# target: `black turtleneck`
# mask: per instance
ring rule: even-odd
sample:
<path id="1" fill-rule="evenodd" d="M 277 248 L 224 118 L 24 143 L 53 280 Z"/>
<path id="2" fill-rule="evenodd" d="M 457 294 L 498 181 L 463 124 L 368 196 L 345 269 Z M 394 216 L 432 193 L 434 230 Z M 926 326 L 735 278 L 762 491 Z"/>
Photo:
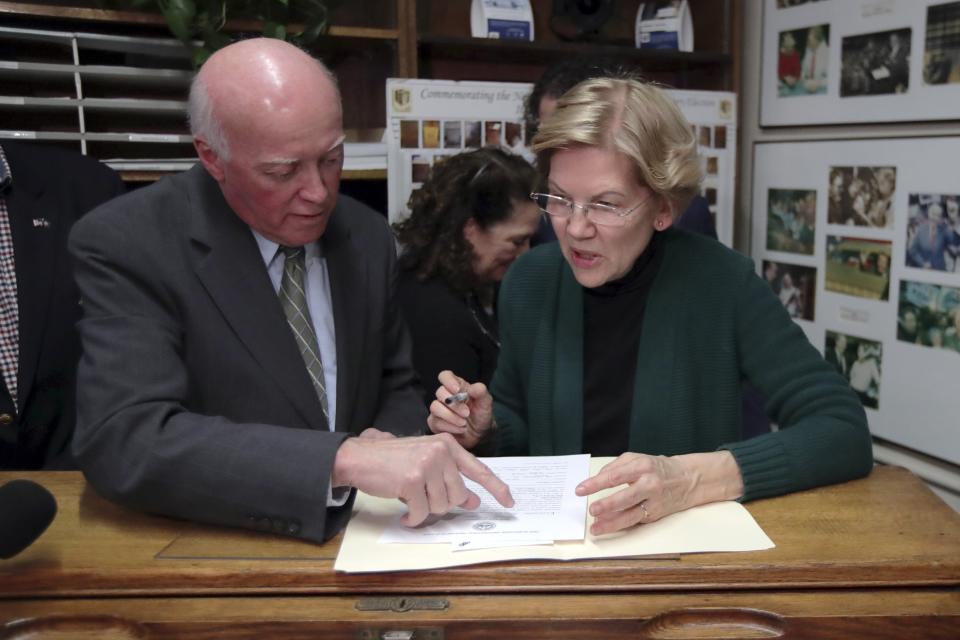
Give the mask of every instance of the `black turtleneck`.
<path id="1" fill-rule="evenodd" d="M 654 233 L 649 245 L 638 258 L 629 272 L 621 278 L 584 291 L 584 414 L 583 451 L 596 456 L 616 456 L 628 450 L 630 417 L 638 351 L 647 296 L 662 260 L 662 244 L 658 233 Z"/>

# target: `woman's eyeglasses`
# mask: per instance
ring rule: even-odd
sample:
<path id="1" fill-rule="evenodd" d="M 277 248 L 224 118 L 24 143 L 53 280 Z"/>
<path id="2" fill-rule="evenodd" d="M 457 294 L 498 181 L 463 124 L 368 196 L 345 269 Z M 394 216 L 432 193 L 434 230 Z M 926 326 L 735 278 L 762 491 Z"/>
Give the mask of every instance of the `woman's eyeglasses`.
<path id="1" fill-rule="evenodd" d="M 600 203 L 580 204 L 569 198 L 546 193 L 531 193 L 530 197 L 543 212 L 555 218 L 567 219 L 572 218 L 576 208 L 581 209 L 588 220 L 594 224 L 602 226 L 623 226 L 626 222 L 626 218 L 657 194 L 653 193 L 635 206 L 628 209 Z"/>

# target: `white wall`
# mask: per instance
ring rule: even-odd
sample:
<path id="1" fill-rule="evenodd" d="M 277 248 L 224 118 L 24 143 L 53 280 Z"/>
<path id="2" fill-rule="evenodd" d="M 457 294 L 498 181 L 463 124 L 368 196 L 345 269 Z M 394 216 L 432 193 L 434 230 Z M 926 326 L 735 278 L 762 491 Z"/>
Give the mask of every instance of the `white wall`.
<path id="1" fill-rule="evenodd" d="M 753 224 L 751 206 L 754 144 L 758 142 L 782 142 L 845 138 L 884 138 L 897 136 L 960 135 L 960 120 L 931 123 L 849 125 L 761 128 L 759 124 L 763 2 L 759 0 L 741 0 L 744 24 L 742 32 L 741 67 L 742 85 L 739 89 L 740 127 L 738 181 L 734 242 L 737 249 L 749 255 L 752 244 L 751 231 Z M 955 509 L 960 511 L 960 466 L 948 464 L 887 443 L 877 442 L 874 451 L 876 461 L 908 467 L 926 480 L 931 487 Z M 824 22 L 830 22 L 830 3 L 822 3 Z M 917 11 L 925 11 L 924 5 L 918 5 Z"/>

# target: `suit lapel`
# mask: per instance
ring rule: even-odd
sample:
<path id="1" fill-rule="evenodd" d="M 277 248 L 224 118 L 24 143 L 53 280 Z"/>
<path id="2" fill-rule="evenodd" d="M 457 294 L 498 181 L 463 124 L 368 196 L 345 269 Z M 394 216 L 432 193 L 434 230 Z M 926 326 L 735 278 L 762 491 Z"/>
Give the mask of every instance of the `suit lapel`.
<path id="1" fill-rule="evenodd" d="M 336 431 L 349 431 L 352 423 L 352 409 L 355 405 L 354 396 L 358 390 L 358 383 L 363 342 L 369 318 L 362 295 L 367 289 L 367 263 L 361 259 L 361 250 L 356 244 L 346 219 L 349 214 L 341 199 L 331 219 L 323 238 L 324 252 L 327 263 L 331 289 L 331 301 L 334 319 L 337 356 L 337 408 Z"/>
<path id="2" fill-rule="evenodd" d="M 186 176 L 193 210 L 191 216 L 191 236 L 196 242 L 197 253 L 195 271 L 229 326 L 265 371 L 267 379 L 276 383 L 311 428 L 323 428 L 321 407 L 272 286 L 255 240 L 250 230 L 228 206 L 217 184 L 198 164 Z"/>
<path id="3" fill-rule="evenodd" d="M 5 196 L 14 242 L 14 256 L 17 274 L 19 360 L 18 371 L 18 411 L 22 411 L 30 389 L 39 356 L 41 339 L 45 326 L 53 288 L 54 275 L 59 267 L 57 260 L 67 259 L 57 249 L 57 239 L 68 231 L 59 227 L 70 223 L 53 217 L 60 208 L 49 199 L 54 195 L 46 193 L 41 182 L 33 180 L 29 171 L 22 171 L 15 175 L 14 186 Z"/>

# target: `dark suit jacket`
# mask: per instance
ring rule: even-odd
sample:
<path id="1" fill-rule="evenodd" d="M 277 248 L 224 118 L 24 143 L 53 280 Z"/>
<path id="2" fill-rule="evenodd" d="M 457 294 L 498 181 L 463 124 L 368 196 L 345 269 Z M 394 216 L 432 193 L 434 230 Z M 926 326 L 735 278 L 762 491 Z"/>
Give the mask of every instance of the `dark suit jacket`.
<path id="1" fill-rule="evenodd" d="M 124 186 L 117 174 L 95 160 L 74 152 L 4 140 L 1 145 L 10 167 L 13 182 L 2 196 L 5 200 L 10 220 L 18 282 L 19 329 L 18 406 L 15 412 L 9 390 L 0 378 L 0 415 L 13 419 L 10 424 L 0 425 L 0 469 L 72 468 L 74 464 L 69 454 L 69 443 L 75 419 L 74 391 L 79 345 L 75 324 L 80 315 L 79 296 L 74 283 L 67 247 L 68 233 L 75 220 L 89 210 L 123 192 Z"/>
<path id="2" fill-rule="evenodd" d="M 413 364 L 421 383 L 425 405 L 429 406 L 435 397 L 440 372 L 448 368 L 468 381 L 489 384 L 495 370 L 499 348 L 495 318 L 489 318 L 473 300 L 474 308 L 469 307 L 465 295 L 457 293 L 437 276 L 421 282 L 414 270 L 402 270 L 398 282 L 398 300 L 411 334 L 413 343 Z"/>
<path id="3" fill-rule="evenodd" d="M 334 534 L 349 516 L 350 506 L 327 510 L 325 501 L 335 455 L 344 438 L 371 426 L 401 434 L 422 432 L 427 414 L 413 384 L 409 339 L 394 300 L 395 246 L 385 218 L 361 204 L 342 195 L 322 240 L 330 276 L 337 348 L 337 432 L 325 429 L 321 408 L 249 227 L 229 208 L 216 182 L 198 165 L 186 173 L 173 176 L 114 201 L 85 217 L 70 236 L 85 313 L 80 325 L 83 348 L 78 384 L 78 421 L 73 450 L 89 482 L 105 496 L 143 510 L 200 521 L 265 530 L 321 541 Z"/>
<path id="4" fill-rule="evenodd" d="M 718 238 L 715 224 L 709 209 L 708 201 L 703 196 L 697 195 L 691 201 L 687 208 L 675 223 L 675 227 L 707 236 L 716 239 Z"/>

